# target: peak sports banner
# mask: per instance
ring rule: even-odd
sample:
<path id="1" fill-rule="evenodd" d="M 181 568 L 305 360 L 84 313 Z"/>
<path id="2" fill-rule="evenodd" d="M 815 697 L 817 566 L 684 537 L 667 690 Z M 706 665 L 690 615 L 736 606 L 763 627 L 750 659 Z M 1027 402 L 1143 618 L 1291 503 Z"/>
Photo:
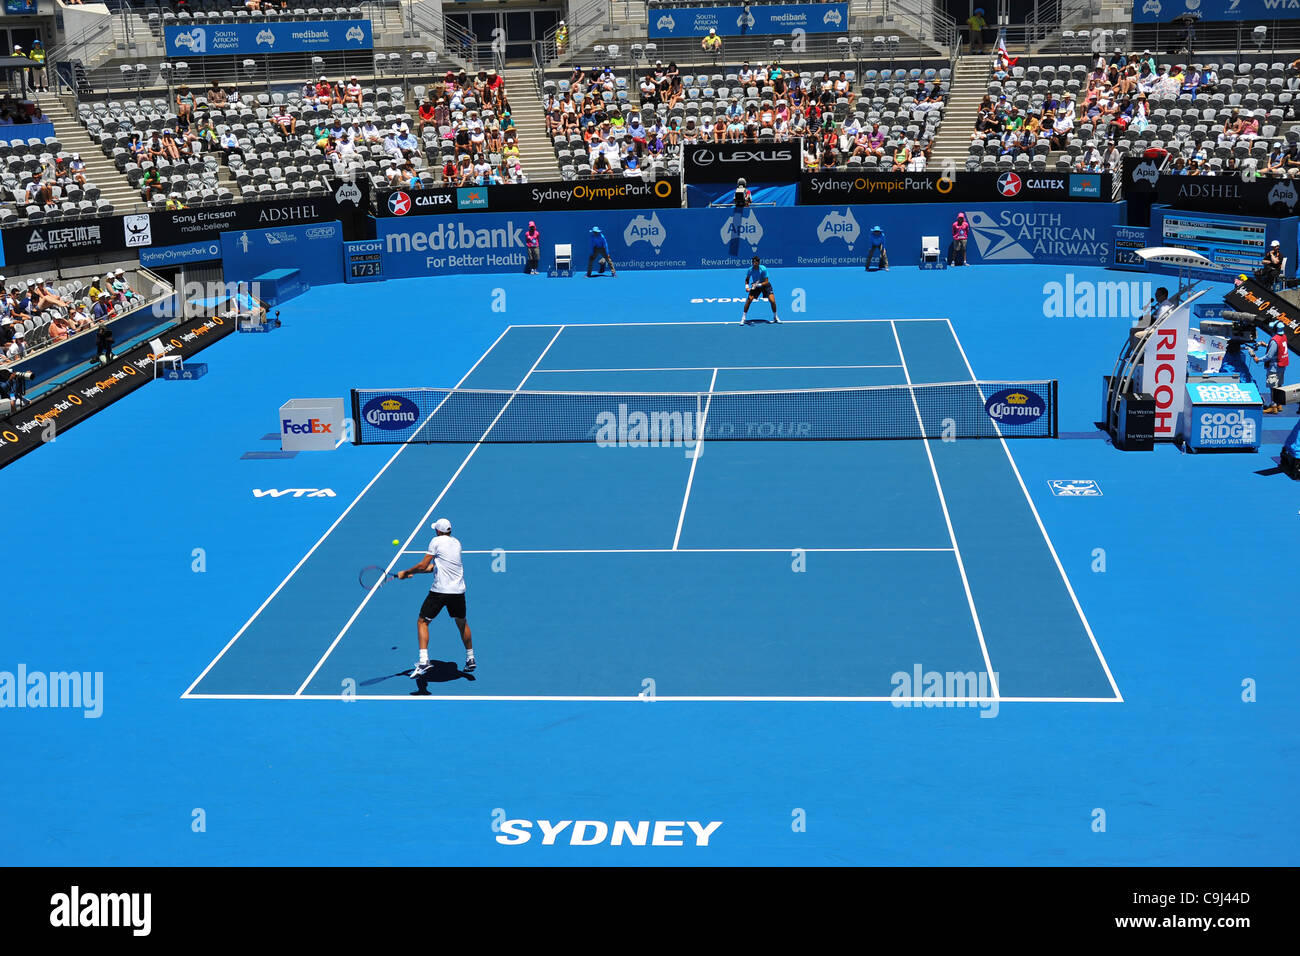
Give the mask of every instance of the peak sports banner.
<path id="1" fill-rule="evenodd" d="M 119 215 L 100 218 L 19 226 L 2 230 L 4 262 L 9 265 L 122 252 L 133 256 L 150 248 L 219 241 L 222 233 L 233 230 L 264 229 L 335 220 L 342 221 L 345 239 L 369 237 L 369 180 L 350 181 L 334 180 L 325 195 L 201 206 L 178 210 Z"/>
<path id="2" fill-rule="evenodd" d="M 153 379 L 155 357 L 146 343 L 133 348 L 104 366 L 98 366 L 34 400 L 26 407 L 0 419 L 0 469 L 100 411 Z M 164 345 L 164 354 L 189 358 L 235 330 L 234 318 L 210 317 L 188 320 L 159 335 Z"/>
<path id="3" fill-rule="evenodd" d="M 800 180 L 799 205 L 841 205 L 847 203 L 1020 202 L 1031 201 L 1076 202 L 1080 201 L 1111 202 L 1113 181 L 1111 174 L 1002 171 L 981 172 L 854 173 L 850 171 L 835 170 L 802 174 Z"/>
<path id="4" fill-rule="evenodd" d="M 740 4 L 703 7 L 671 7 L 650 10 L 648 20 L 650 39 L 706 36 L 712 29 L 720 37 L 766 35 L 789 35 L 798 29 L 810 34 L 847 32 L 849 23 L 849 3 L 767 4 Z"/>
<path id="5" fill-rule="evenodd" d="M 755 183 L 799 182 L 802 159 L 802 139 L 776 143 L 697 143 L 684 145 L 684 178 L 688 184 L 704 182 L 734 182 L 741 177 Z"/>
<path id="6" fill-rule="evenodd" d="M 682 206 L 679 180 L 665 178 L 651 181 L 610 177 L 589 179 L 581 182 L 553 182 L 530 184 L 432 188 L 419 190 L 400 188 L 379 193 L 375 205 L 375 213 L 379 218 L 483 212 L 573 211 L 614 209 L 673 208 Z"/>

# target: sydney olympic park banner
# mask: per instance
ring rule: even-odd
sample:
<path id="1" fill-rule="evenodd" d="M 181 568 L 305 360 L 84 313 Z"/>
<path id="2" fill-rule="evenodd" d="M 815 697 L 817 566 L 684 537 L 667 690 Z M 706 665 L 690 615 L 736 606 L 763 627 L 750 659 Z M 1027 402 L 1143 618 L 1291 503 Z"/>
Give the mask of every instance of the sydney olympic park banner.
<path id="1" fill-rule="evenodd" d="M 1184 15 L 1191 14 L 1204 22 L 1227 21 L 1264 21 L 1300 18 L 1300 0 L 1134 0 L 1132 21 L 1136 23 L 1169 23 Z"/>
<path id="2" fill-rule="evenodd" d="M 750 207 L 744 210 L 702 209 L 413 216 L 376 219 L 384 278 L 519 271 L 527 260 L 523 235 L 531 218 L 541 231 L 542 268 L 551 267 L 555 244 L 572 244 L 574 272 L 585 271 L 592 227 L 599 227 L 608 239 L 611 255 L 619 269 L 744 269 L 756 253 L 772 268 L 863 265 L 872 226 L 881 226 L 891 258 L 900 265 L 918 260 L 922 236 L 937 236 L 946 250 L 957 211 L 965 211 L 971 227 L 966 256 L 971 263 L 1109 265 L 1113 227 L 1124 222 L 1124 203 L 1017 203 L 973 204 L 846 205 L 834 207 Z"/>
<path id="3" fill-rule="evenodd" d="M 168 26 L 164 28 L 166 55 L 170 57 L 296 53 L 347 50 L 367 50 L 373 48 L 371 22 L 367 20 L 332 20 L 192 26 Z"/>
<path id="4" fill-rule="evenodd" d="M 747 6 L 738 3 L 734 5 L 703 7 L 673 7 L 649 11 L 649 38 L 662 39 L 706 36 L 712 28 L 718 36 L 774 35 L 788 35 L 798 28 L 808 33 L 843 33 L 848 27 L 849 3 L 756 4 Z"/>

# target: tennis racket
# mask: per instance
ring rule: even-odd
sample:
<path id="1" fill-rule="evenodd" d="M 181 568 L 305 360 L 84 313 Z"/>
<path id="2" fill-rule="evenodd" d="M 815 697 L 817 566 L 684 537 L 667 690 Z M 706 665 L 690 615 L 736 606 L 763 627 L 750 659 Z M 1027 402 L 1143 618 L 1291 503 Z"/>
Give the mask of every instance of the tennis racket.
<path id="1" fill-rule="evenodd" d="M 397 580 L 397 575 L 387 571 L 382 567 L 375 565 L 371 565 L 362 569 L 359 573 L 359 583 L 367 592 L 392 580 Z"/>

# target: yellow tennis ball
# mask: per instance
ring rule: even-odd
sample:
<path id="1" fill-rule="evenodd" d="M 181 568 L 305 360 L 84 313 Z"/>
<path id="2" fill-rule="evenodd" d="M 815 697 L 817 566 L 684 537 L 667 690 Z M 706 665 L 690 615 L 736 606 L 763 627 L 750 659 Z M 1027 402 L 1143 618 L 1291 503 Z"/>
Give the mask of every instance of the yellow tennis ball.
<path id="1" fill-rule="evenodd" d="M 400 543 L 401 542 L 397 539 L 393 539 L 392 544 L 395 545 L 399 545 Z"/>

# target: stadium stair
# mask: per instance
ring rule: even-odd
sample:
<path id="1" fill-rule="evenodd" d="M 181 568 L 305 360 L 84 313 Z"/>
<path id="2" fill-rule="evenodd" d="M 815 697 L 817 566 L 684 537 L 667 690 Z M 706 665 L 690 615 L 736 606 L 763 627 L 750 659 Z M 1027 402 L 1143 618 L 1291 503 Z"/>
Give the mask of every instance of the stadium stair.
<path id="1" fill-rule="evenodd" d="M 507 68 L 503 75 L 505 87 L 511 97 L 512 114 L 518 133 L 521 167 L 530 182 L 557 181 L 562 178 L 554 149 L 546 132 L 543 104 L 531 67 Z"/>
<path id="2" fill-rule="evenodd" d="M 39 102 L 40 107 L 54 127 L 56 136 L 66 152 L 78 152 L 86 165 L 87 180 L 101 189 L 100 202 L 110 202 L 117 212 L 131 211 L 132 207 L 141 203 L 140 195 L 105 155 L 97 142 L 92 141 L 86 130 L 68 110 L 62 98 L 49 94 L 41 94 Z"/>
<path id="3" fill-rule="evenodd" d="M 971 142 L 971 136 L 980 102 L 988 90 L 989 79 L 992 73 L 992 64 L 989 54 L 964 54 L 957 61 L 944 119 L 932 149 L 929 170 L 941 170 L 950 159 L 959 172 L 964 169 Z"/>

